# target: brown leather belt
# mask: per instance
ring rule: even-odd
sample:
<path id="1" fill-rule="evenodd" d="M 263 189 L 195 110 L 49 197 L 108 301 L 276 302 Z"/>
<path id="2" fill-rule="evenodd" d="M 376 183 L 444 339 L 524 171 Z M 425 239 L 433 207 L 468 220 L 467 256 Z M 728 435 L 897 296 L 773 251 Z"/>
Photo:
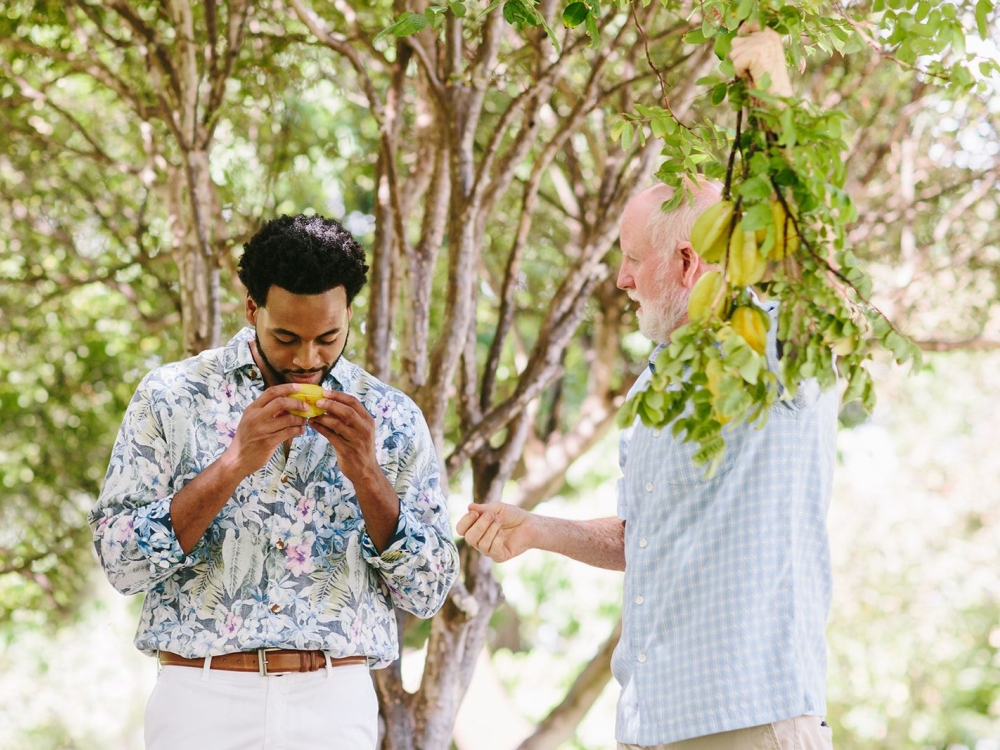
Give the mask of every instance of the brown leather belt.
<path id="1" fill-rule="evenodd" d="M 354 656 L 335 658 L 328 658 L 324 652 L 317 650 L 308 651 L 265 648 L 254 651 L 238 652 L 219 655 L 211 657 L 210 668 L 227 671 L 248 672 L 256 672 L 262 675 L 296 672 L 312 672 L 325 668 L 328 662 L 333 667 L 355 664 L 368 664 L 368 659 L 364 656 Z M 205 658 L 187 658 L 171 652 L 158 651 L 159 664 L 166 666 L 204 667 Z"/>

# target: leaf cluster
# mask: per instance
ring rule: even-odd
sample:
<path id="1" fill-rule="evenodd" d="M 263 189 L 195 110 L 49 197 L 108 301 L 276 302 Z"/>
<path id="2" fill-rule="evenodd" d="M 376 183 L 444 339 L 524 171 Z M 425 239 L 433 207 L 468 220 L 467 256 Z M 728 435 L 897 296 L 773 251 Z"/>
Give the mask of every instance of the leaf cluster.
<path id="1" fill-rule="evenodd" d="M 725 451 L 724 426 L 730 419 L 761 420 L 777 399 L 793 399 L 800 384 L 813 379 L 825 390 L 845 381 L 844 402 L 858 400 L 868 412 L 874 407 L 875 391 L 866 364 L 878 351 L 888 352 L 897 363 L 920 359 L 918 350 L 871 302 L 872 284 L 847 240 L 847 228 L 858 216 L 845 184 L 847 171 L 843 156 L 849 150 L 841 112 L 823 111 L 793 97 L 786 100 L 766 92 L 766 81 L 753 91 L 733 75 L 732 63 L 722 60 L 721 75 L 701 79 L 713 107 L 728 103 L 735 116 L 735 129 L 726 126 L 727 120 L 705 121 L 692 128 L 681 123 L 665 108 L 639 107 L 618 122 L 613 132 L 627 148 L 634 131 L 641 140 L 647 130 L 663 141 L 664 162 L 657 176 L 676 191 L 665 209 L 675 207 L 690 194 L 690 179 L 699 174 L 724 181 L 723 200 L 734 202 L 735 212 L 726 237 L 740 232 L 756 249 L 758 262 L 767 261 L 767 273 L 752 281 L 754 296 L 735 278 L 732 242 L 719 260 L 727 283 L 710 316 L 691 315 L 693 322 L 676 330 L 658 362 L 650 388 L 635 395 L 620 415 L 620 424 L 630 424 L 637 415 L 650 427 L 672 424 L 675 433 L 700 446 L 694 460 L 712 471 Z M 690 43 L 713 43 L 716 54 L 723 58 L 742 23 L 768 24 L 794 38 L 807 32 L 809 18 L 799 9 L 765 3 L 717 3 L 705 10 L 705 23 L 687 36 Z M 781 352 L 779 367 L 762 377 L 764 353 L 744 344 L 754 339 L 728 319 L 735 306 L 751 304 L 757 297 L 778 302 L 777 342 Z"/>

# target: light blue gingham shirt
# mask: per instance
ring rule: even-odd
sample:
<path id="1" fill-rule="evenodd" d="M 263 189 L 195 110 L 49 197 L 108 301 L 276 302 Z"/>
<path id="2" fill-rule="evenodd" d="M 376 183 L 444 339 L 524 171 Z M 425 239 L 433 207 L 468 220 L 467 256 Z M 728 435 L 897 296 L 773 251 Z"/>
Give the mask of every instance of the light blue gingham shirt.
<path id="1" fill-rule="evenodd" d="M 670 428 L 652 430 L 638 422 L 623 434 L 619 453 L 623 476 L 618 485 L 618 514 L 625 522 L 625 572 L 622 637 L 612 659 L 612 671 L 622 687 L 618 710 L 616 736 L 620 743 L 649 746 L 774 722 L 802 715 L 825 715 L 826 645 L 824 631 L 831 598 L 831 575 L 826 521 L 834 467 L 838 397 L 835 389 L 822 394 L 814 381 L 802 383 L 793 402 L 783 401 L 772 407 L 766 428 L 743 424 L 727 425 L 725 458 L 711 479 L 691 459 L 697 446 L 674 439 Z M 768 304 L 772 322 L 768 343 L 768 365 L 775 369 L 776 307 Z M 633 387 L 634 392 L 649 386 L 648 369 Z"/>

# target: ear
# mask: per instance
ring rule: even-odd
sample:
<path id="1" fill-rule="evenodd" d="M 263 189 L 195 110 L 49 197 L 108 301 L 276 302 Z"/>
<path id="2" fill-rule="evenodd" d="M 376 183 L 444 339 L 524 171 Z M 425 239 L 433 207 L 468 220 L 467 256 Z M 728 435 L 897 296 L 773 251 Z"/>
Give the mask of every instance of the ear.
<path id="1" fill-rule="evenodd" d="M 350 323 L 353 316 L 353 305 L 349 304 L 347 308 L 347 322 Z"/>
<path id="2" fill-rule="evenodd" d="M 251 325 L 255 325 L 257 314 L 260 309 L 248 293 L 246 297 L 245 313 L 246 319 Z"/>
<path id="3" fill-rule="evenodd" d="M 692 289 L 696 281 L 702 274 L 706 265 L 688 241 L 682 241 L 678 243 L 676 251 L 681 264 L 681 282 L 684 287 L 688 289 Z"/>

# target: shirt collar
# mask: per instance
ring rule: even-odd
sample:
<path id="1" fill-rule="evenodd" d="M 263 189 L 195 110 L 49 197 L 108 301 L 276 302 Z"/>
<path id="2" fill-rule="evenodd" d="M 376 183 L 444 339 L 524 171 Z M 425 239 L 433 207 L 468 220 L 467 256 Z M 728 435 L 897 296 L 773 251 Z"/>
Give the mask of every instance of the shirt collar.
<path id="1" fill-rule="evenodd" d="M 657 345 L 649 356 L 648 363 L 649 368 L 650 372 L 655 372 L 655 362 L 660 353 L 665 349 L 667 345 L 662 343 Z"/>

